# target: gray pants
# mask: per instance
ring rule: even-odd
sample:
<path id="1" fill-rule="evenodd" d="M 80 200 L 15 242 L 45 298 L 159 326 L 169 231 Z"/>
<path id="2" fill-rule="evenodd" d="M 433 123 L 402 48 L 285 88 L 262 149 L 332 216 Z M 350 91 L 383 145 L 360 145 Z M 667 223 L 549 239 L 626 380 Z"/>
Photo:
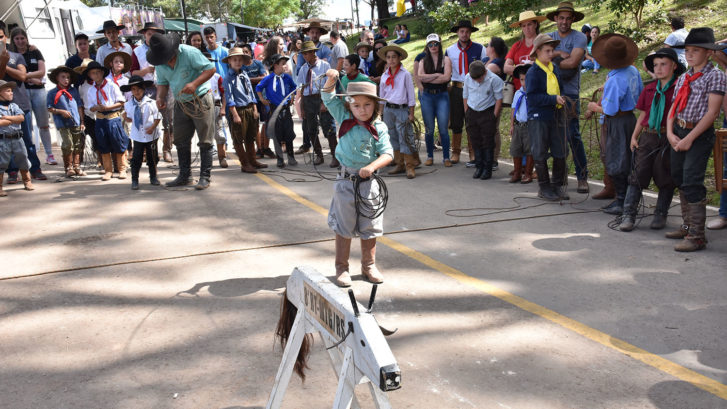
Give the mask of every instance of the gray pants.
<path id="1" fill-rule="evenodd" d="M 215 134 L 215 112 L 212 94 L 208 93 L 203 96 L 188 102 L 175 101 L 174 108 L 174 143 L 178 150 L 181 148 L 189 148 L 191 145 L 191 141 L 196 130 L 199 140 L 198 146 L 201 148 L 209 148 L 213 146 Z"/>
<path id="2" fill-rule="evenodd" d="M 5 172 L 12 158 L 16 166 L 21 170 L 28 170 L 30 167 L 30 163 L 28 159 L 26 147 L 22 138 L 8 139 L 2 138 L 4 139 L 0 139 L 0 174 Z"/>
<path id="3" fill-rule="evenodd" d="M 221 106 L 215 105 L 214 113 L 215 117 L 215 133 L 214 138 L 217 145 L 226 144 L 226 135 L 224 127 L 225 125 L 225 115 L 220 116 Z"/>
<path id="4" fill-rule="evenodd" d="M 408 119 L 409 113 L 408 108 L 394 108 L 384 107 L 383 116 L 383 120 L 389 129 L 390 141 L 394 150 L 399 151 L 404 154 L 411 154 L 413 153 L 409 146 L 412 142 L 407 140 L 410 134 L 407 130 L 406 124 Z"/>
<path id="5" fill-rule="evenodd" d="M 354 181 L 344 178 L 345 174 L 357 175 L 359 170 L 343 166 L 334 184 L 334 190 L 328 216 L 328 226 L 337 234 L 346 238 L 360 237 L 365 240 L 375 238 L 383 235 L 383 214 L 374 219 L 363 217 L 357 217 L 354 195 Z M 373 199 L 379 195 L 380 186 L 370 180 L 361 182 L 359 186 L 360 191 L 369 205 L 373 205 Z"/>

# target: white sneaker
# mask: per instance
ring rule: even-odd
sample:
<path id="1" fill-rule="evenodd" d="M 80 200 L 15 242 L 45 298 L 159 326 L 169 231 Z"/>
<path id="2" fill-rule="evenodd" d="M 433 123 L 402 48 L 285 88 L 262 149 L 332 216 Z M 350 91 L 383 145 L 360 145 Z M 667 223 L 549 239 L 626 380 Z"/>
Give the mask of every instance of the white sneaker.
<path id="1" fill-rule="evenodd" d="M 719 216 L 713 220 L 708 223 L 706 227 L 711 230 L 718 230 L 727 227 L 727 218 L 726 218 Z"/>

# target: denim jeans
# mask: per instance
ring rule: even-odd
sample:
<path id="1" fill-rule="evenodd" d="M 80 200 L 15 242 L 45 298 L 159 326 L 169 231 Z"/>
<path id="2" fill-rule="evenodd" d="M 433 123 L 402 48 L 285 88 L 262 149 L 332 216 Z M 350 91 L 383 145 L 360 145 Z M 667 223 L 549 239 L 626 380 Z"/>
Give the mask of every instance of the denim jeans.
<path id="1" fill-rule="evenodd" d="M 670 158 L 671 164 L 671 174 L 674 182 L 685 195 L 689 203 L 695 203 L 699 202 L 705 198 L 707 192 L 704 182 L 706 170 L 709 158 L 712 152 L 716 136 L 714 128 L 710 127 L 703 133 L 694 140 L 689 150 L 677 152 L 672 149 Z M 673 129 L 676 136 L 680 138 L 685 138 L 691 130 L 675 125 Z"/>
<path id="2" fill-rule="evenodd" d="M 434 146 L 434 141 L 435 119 L 438 127 L 443 154 L 443 159 L 449 159 L 450 141 L 448 129 L 449 115 L 449 96 L 446 91 L 435 94 L 431 94 L 426 92 L 420 93 L 420 99 L 422 116 L 425 126 L 425 139 L 427 154 L 427 158 L 433 158 Z"/>
<path id="3" fill-rule="evenodd" d="M 35 146 L 33 142 L 31 130 L 32 122 L 32 116 L 31 111 L 25 112 L 25 120 L 21 125 L 21 129 L 23 133 L 23 138 L 27 151 L 27 155 L 31 165 L 30 172 L 34 173 L 40 170 L 40 161 L 37 155 Z M 6 172 L 9 173 L 18 171 L 18 167 L 11 161 Z"/>
<path id="4" fill-rule="evenodd" d="M 575 102 L 576 117 L 571 119 L 569 124 L 568 141 L 574 156 L 574 161 L 577 179 L 580 180 L 586 180 L 588 175 L 587 159 L 584 146 L 581 138 L 579 121 L 580 111 L 579 95 L 566 95 Z"/>
<path id="5" fill-rule="evenodd" d="M 595 59 L 592 61 L 586 59 L 586 60 L 583 61 L 582 66 L 583 69 L 589 70 L 593 69 L 594 70 L 598 70 L 600 69 L 600 65 Z"/>
<path id="6" fill-rule="evenodd" d="M 35 116 L 35 120 L 40 132 L 40 139 L 44 148 L 46 155 L 52 154 L 52 150 L 51 137 L 49 129 L 49 116 L 47 108 L 47 91 L 43 88 L 41 89 L 27 89 L 27 90 L 32 107 L 32 111 Z"/>

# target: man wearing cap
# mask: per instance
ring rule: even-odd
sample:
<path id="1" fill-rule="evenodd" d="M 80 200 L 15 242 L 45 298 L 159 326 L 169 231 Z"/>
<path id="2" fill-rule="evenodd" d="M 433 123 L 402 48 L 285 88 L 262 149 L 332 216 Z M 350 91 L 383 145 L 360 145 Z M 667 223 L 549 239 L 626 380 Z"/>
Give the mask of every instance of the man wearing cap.
<path id="1" fill-rule="evenodd" d="M 452 63 L 452 85 L 449 93 L 450 99 L 450 128 L 452 131 L 452 150 L 451 163 L 455 164 L 459 162 L 460 158 L 463 125 L 465 112 L 462 95 L 465 76 L 468 74 L 470 64 L 476 60 L 483 60 L 486 56 L 486 48 L 481 44 L 470 41 L 471 33 L 480 30 L 473 26 L 470 20 L 462 20 L 456 25 L 452 27 L 450 31 L 457 34 L 458 38 L 458 42 L 447 48 L 445 55 L 449 57 Z"/>
<path id="2" fill-rule="evenodd" d="M 584 34 L 571 28 L 573 23 L 580 21 L 584 18 L 584 14 L 575 10 L 571 2 L 561 2 L 557 9 L 547 14 L 547 18 L 556 23 L 557 30 L 548 34 L 552 39 L 560 41 L 553 54 L 553 64 L 557 65 L 560 70 L 563 85 L 562 94 L 574 102 L 577 117 L 571 118 L 567 132 L 569 143 L 573 153 L 578 184 L 577 193 L 588 193 L 589 189 L 587 181 L 588 171 L 585 150 L 581 139 L 579 122 L 580 108 L 579 100 L 580 86 L 580 67 L 585 55 L 588 40 Z"/>
<path id="3" fill-rule="evenodd" d="M 104 21 L 103 28 L 96 33 L 100 34 L 104 34 L 108 41 L 108 43 L 101 46 L 98 49 L 96 57 L 96 61 L 103 65 L 106 57 L 113 52 L 122 51 L 132 56 L 132 47 L 128 44 L 122 42 L 119 36 L 121 30 L 127 28 L 123 25 L 118 25 L 112 20 Z"/>
<path id="4" fill-rule="evenodd" d="M 77 52 L 66 60 L 65 66 L 72 69 L 78 67 L 82 64 L 83 60 L 87 58 L 93 59 L 97 58 L 95 54 L 91 54 L 90 51 L 89 39 L 87 35 L 83 33 L 77 33 L 74 38 L 75 45 Z"/>
<path id="5" fill-rule="evenodd" d="M 179 44 L 179 37 L 154 33 L 149 42 L 149 50 L 146 56 L 149 63 L 156 66 L 157 86 L 157 107 L 163 111 L 167 106 L 167 95 L 171 89 L 174 99 L 174 120 L 175 138 L 174 143 L 177 148 L 179 164 L 179 173 L 176 179 L 166 184 L 167 187 L 183 186 L 191 183 L 191 141 L 196 130 L 198 136 L 201 160 L 200 177 L 195 189 L 200 190 L 209 188 L 213 156 L 213 148 L 215 128 L 214 103 L 210 90 L 209 81 L 215 73 L 215 66 L 198 49 L 191 46 Z"/>
<path id="6" fill-rule="evenodd" d="M 320 41 L 320 37 L 329 32 L 317 22 L 312 22 L 310 25 L 302 30 L 303 34 L 308 36 L 310 40 L 316 48 L 316 52 L 315 53 L 318 58 L 330 64 L 333 63 L 330 61 L 331 49 L 323 45 Z M 306 63 L 302 52 L 299 52 L 297 62 L 298 72 L 296 75 L 300 72 L 300 68 Z"/>

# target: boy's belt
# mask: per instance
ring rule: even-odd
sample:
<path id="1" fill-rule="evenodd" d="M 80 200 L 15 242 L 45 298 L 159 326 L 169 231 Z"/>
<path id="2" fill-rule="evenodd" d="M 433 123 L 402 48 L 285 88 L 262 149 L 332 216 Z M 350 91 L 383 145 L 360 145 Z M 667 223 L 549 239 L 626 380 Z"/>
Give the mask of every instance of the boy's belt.
<path id="1" fill-rule="evenodd" d="M 520 127 L 527 126 L 527 122 L 521 122 L 517 120 L 514 120 L 514 126 Z"/>
<path id="2" fill-rule="evenodd" d="M 0 139 L 18 139 L 22 138 L 23 134 L 22 132 L 14 132 L 16 133 L 8 134 L 0 134 Z"/>
<path id="3" fill-rule="evenodd" d="M 633 110 L 626 111 L 622 111 L 620 110 L 614 115 L 607 115 L 607 117 L 611 117 L 611 118 L 623 116 L 628 115 L 633 115 Z"/>
<path id="4" fill-rule="evenodd" d="M 684 129 L 692 129 L 696 127 L 698 123 L 696 122 L 689 122 L 679 118 L 676 119 L 676 124 L 680 127 Z"/>
<path id="5" fill-rule="evenodd" d="M 388 108 L 395 109 L 408 109 L 408 105 L 406 104 L 396 104 L 388 103 L 388 102 L 384 105 Z"/>
<path id="6" fill-rule="evenodd" d="M 643 128 L 643 133 L 658 135 L 658 134 L 665 135 L 666 135 L 666 127 L 661 127 L 659 131 L 649 128 Z"/>
<path id="7" fill-rule="evenodd" d="M 463 88 L 464 84 L 463 82 L 457 81 L 452 81 L 452 86 L 455 87 L 459 88 Z"/>
<path id="8" fill-rule="evenodd" d="M 123 110 L 118 110 L 108 113 L 96 112 L 96 118 L 99 119 L 111 119 L 122 116 Z"/>
<path id="9" fill-rule="evenodd" d="M 424 88 L 423 91 L 424 93 L 433 94 L 437 94 L 441 93 L 446 92 L 446 89 L 430 89 Z"/>

